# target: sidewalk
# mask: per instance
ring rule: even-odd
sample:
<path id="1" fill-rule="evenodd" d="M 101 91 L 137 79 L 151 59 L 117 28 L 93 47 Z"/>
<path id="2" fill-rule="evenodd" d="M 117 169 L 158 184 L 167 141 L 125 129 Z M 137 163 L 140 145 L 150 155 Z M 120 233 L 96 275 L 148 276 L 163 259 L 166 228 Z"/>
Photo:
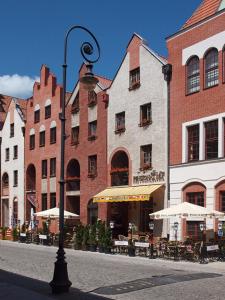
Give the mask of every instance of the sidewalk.
<path id="1" fill-rule="evenodd" d="M 59 295 L 55 295 L 51 294 L 51 289 L 48 283 L 38 280 L 32 279 L 27 277 L 12 273 L 6 271 L 0 270 L 0 300 L 16 300 L 20 299 L 27 300 L 52 300 L 56 299 L 69 300 L 110 300 L 110 298 L 107 298 L 96 295 L 91 294 L 82 292 L 79 290 L 74 288 L 70 288 L 70 292 L 66 294 Z"/>

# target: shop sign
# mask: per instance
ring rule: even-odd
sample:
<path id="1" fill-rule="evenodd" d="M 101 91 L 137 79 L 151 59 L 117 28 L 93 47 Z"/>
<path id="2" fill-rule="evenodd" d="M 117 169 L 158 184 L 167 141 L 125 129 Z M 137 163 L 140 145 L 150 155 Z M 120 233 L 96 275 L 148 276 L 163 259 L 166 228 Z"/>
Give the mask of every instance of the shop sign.
<path id="1" fill-rule="evenodd" d="M 115 241 L 114 244 L 115 242 L 115 246 L 128 246 L 128 241 Z"/>
<path id="2" fill-rule="evenodd" d="M 44 239 L 42 240 L 47 239 L 47 235 L 45 235 L 39 234 L 39 239 Z"/>
<path id="3" fill-rule="evenodd" d="M 143 175 L 133 176 L 133 180 L 134 184 L 151 183 L 153 183 L 165 181 L 165 173 L 164 171 L 160 171 L 152 170 L 150 174 L 146 175 Z"/>
<path id="4" fill-rule="evenodd" d="M 219 250 L 219 246 L 217 245 L 210 245 L 212 246 L 207 246 L 207 251 L 212 251 Z"/>
<path id="5" fill-rule="evenodd" d="M 149 247 L 149 243 L 145 242 L 135 242 L 135 247 L 137 247 L 148 248 Z"/>

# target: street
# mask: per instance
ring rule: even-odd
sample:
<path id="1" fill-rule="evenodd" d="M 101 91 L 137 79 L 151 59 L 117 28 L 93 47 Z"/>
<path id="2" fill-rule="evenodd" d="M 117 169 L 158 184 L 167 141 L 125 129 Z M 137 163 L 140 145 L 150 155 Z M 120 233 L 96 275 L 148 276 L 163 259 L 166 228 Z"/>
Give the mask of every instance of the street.
<path id="1" fill-rule="evenodd" d="M 224 299 L 224 290 L 220 287 L 224 285 L 225 263 L 221 262 L 216 262 L 205 265 L 201 265 L 197 263 L 181 262 L 176 262 L 156 259 L 152 260 L 146 258 L 134 257 L 135 258 L 119 255 L 110 255 L 99 253 L 95 253 L 66 249 L 66 259 L 68 263 L 69 278 L 72 283 L 72 289 L 77 289 L 83 294 L 82 298 L 75 298 L 79 299 L 153 299 L 191 299 Z M 7 283 L 7 279 L 14 286 L 21 285 L 23 280 L 12 279 L 11 274 L 8 278 L 5 274 L 15 273 L 22 276 L 47 283 L 52 280 L 53 270 L 57 248 L 28 244 L 19 244 L 18 242 L 0 241 L 0 269 L 4 272 L 0 274 L 0 283 Z M 40 292 L 40 300 L 43 294 L 51 298 L 50 287 L 45 283 L 45 289 L 38 286 L 37 282 L 29 288 L 29 284 L 23 284 L 26 288 Z M 0 294 L 0 299 L 7 299 L 1 295 Z M 66 295 L 59 299 L 67 299 Z"/>

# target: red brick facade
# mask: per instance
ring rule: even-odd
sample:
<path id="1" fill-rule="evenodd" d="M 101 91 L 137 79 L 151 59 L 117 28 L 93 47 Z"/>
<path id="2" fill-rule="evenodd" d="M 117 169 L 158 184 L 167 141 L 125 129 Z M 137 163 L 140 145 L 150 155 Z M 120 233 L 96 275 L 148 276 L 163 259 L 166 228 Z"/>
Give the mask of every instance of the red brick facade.
<path id="1" fill-rule="evenodd" d="M 43 65 L 41 69 L 40 80 L 40 84 L 36 82 L 33 89 L 33 95 L 27 102 L 27 118 L 25 136 L 25 184 L 26 220 L 30 220 L 30 210 L 32 206 L 30 202 L 27 198 L 28 193 L 33 195 L 32 200 L 37 204 L 32 207 L 37 211 L 42 211 L 42 194 L 47 194 L 47 209 L 50 209 L 50 193 L 56 193 L 56 204 L 58 207 L 59 195 L 59 184 L 58 184 L 60 173 L 60 138 L 61 126 L 59 118 L 60 106 L 62 91 L 61 86 L 57 85 L 55 76 L 51 74 L 49 68 Z M 50 144 L 50 127 L 53 120 L 56 124 L 56 143 Z M 50 158 L 56 158 L 56 176 L 50 178 Z M 51 99 L 51 117 L 45 119 L 45 104 L 47 99 Z M 39 135 L 41 126 L 45 128 L 45 146 L 40 146 Z M 47 160 L 47 177 L 42 180 L 42 160 Z M 40 120 L 37 122 L 34 121 L 34 113 L 36 105 L 40 105 Z M 35 132 L 35 145 L 34 149 L 30 150 L 30 136 L 31 132 Z M 36 186 L 28 186 L 34 176 L 35 180 Z M 30 168 L 30 173 L 29 170 L 30 165 L 35 167 Z"/>
<path id="2" fill-rule="evenodd" d="M 170 107 L 170 134 L 171 138 L 170 145 L 170 165 L 173 165 L 181 163 L 182 157 L 182 123 L 222 112 L 224 112 L 225 102 L 224 94 L 225 92 L 225 86 L 222 79 L 222 51 L 219 52 L 219 85 L 204 90 L 204 68 L 203 59 L 200 59 L 200 91 L 194 94 L 186 95 L 186 83 L 185 79 L 186 67 L 182 63 L 182 50 L 192 45 L 208 38 L 225 30 L 225 15 L 223 13 L 215 18 L 203 24 L 181 32 L 173 37 L 168 38 L 167 43 L 169 55 L 168 60 L 173 67 L 173 72 L 171 84 Z M 180 114 L 176 114 L 178 110 Z"/>
<path id="3" fill-rule="evenodd" d="M 80 194 L 78 190 L 78 195 L 69 201 L 67 195 L 66 200 L 66 209 L 71 210 L 75 201 L 80 202 L 80 220 L 82 223 L 86 223 L 90 221 L 88 217 L 88 204 L 95 195 L 107 187 L 107 100 L 108 98 L 105 91 L 97 85 L 96 89 L 98 89 L 97 96 L 97 103 L 92 107 L 88 107 L 88 92 L 84 90 L 82 84 L 78 84 L 80 89 L 74 91 L 79 94 L 79 114 L 79 142 L 76 146 L 71 144 L 72 113 L 71 111 L 72 105 L 70 100 L 66 109 L 66 133 L 67 137 L 66 141 L 65 162 L 65 177 L 69 176 L 67 169 L 70 161 L 74 160 L 78 161 L 80 168 Z M 88 126 L 89 118 L 87 112 L 95 109 L 97 109 L 97 124 L 96 139 L 89 140 Z M 88 156 L 97 155 L 97 174 L 93 178 L 88 176 Z M 107 216 L 107 204 L 102 203 L 98 205 L 98 218 L 106 220 Z M 109 85 L 109 80 L 99 77 L 100 84 Z M 83 65 L 80 71 L 80 78 L 85 71 L 85 66 Z"/>

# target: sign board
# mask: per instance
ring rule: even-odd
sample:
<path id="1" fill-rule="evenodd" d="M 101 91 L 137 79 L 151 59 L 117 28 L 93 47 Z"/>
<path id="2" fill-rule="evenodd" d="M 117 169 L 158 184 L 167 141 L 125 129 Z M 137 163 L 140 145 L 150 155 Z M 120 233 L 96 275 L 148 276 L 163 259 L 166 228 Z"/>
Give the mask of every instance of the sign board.
<path id="1" fill-rule="evenodd" d="M 114 244 L 115 242 L 115 246 L 128 246 L 128 241 L 115 241 Z"/>
<path id="2" fill-rule="evenodd" d="M 218 236 L 221 237 L 223 236 L 223 231 L 224 230 L 220 229 L 218 231 Z"/>
<path id="3" fill-rule="evenodd" d="M 26 233 L 20 233 L 20 236 L 25 237 L 26 237 Z"/>
<path id="4" fill-rule="evenodd" d="M 135 247 L 139 247 L 148 248 L 149 247 L 149 243 L 145 242 L 135 242 Z"/>
<path id="5" fill-rule="evenodd" d="M 47 235 L 45 235 L 39 234 L 39 239 L 47 239 Z"/>
<path id="6" fill-rule="evenodd" d="M 207 246 L 207 251 L 212 251 L 219 250 L 219 246 L 217 245 L 210 245 L 212 246 Z"/>

